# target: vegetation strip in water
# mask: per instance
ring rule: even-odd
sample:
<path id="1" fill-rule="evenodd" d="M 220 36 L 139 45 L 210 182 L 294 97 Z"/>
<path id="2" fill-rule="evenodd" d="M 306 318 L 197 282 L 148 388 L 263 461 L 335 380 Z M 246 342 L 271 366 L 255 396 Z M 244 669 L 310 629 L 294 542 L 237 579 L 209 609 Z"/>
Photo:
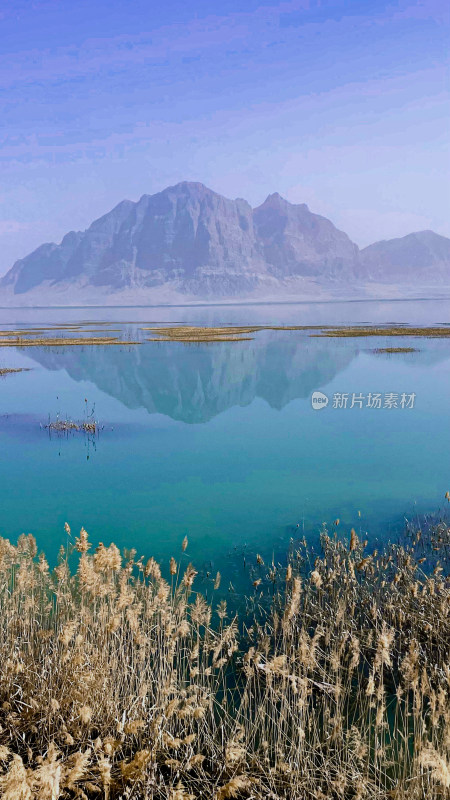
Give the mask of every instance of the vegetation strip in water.
<path id="1" fill-rule="evenodd" d="M 38 346 L 53 347 L 109 345 L 137 345 L 141 342 L 122 339 L 117 337 L 95 336 L 78 337 L 68 338 L 50 336 L 46 337 L 25 338 L 21 336 L 12 336 L 8 338 L 4 336 L 0 338 L 0 347 L 18 347 L 22 348 L 27 347 Z"/>
<path id="2" fill-rule="evenodd" d="M 153 335 L 145 340 L 152 342 L 159 341 L 188 343 L 204 343 L 246 341 L 253 339 L 255 334 L 261 331 L 294 331 L 309 332 L 310 336 L 335 338 L 344 337 L 352 337 L 387 336 L 441 338 L 450 337 L 450 326 L 422 327 L 410 327 L 405 325 L 389 326 L 371 326 L 367 325 L 349 326 L 313 325 L 297 325 L 275 326 L 266 325 L 244 326 L 210 326 L 172 325 L 174 326 L 141 327 L 141 331 L 151 331 Z M 83 324 L 54 326 L 46 328 L 36 328 L 0 331 L 0 347 L 62 346 L 105 345 L 136 345 L 142 342 L 128 340 L 109 334 L 121 332 L 119 328 L 104 328 L 101 335 L 96 334 L 98 329 L 91 327 L 109 324 L 90 322 L 87 328 Z M 379 348 L 374 352 L 412 352 L 414 348 Z M 54 335 L 62 332 L 74 335 L 70 336 Z"/>
<path id="3" fill-rule="evenodd" d="M 343 326 L 334 328 L 324 329 L 321 333 L 313 335 L 324 337 L 359 337 L 376 336 L 380 337 L 387 336 L 415 337 L 442 338 L 450 337 L 450 326 L 446 327 L 441 326 L 431 327 L 395 326 Z"/>
<path id="4" fill-rule="evenodd" d="M 16 547 L 0 538 L 0 793 L 6 798 L 85 798 L 163 800 L 224 800 L 231 798 L 259 800 L 443 800 L 450 788 L 449 750 L 450 746 L 450 589 L 448 575 L 450 527 L 444 520 L 422 532 L 414 528 L 407 543 L 371 552 L 354 530 L 341 539 L 323 529 L 321 554 L 309 550 L 305 542 L 294 543 L 285 566 L 256 559 L 254 567 L 260 574 L 239 617 L 220 593 L 220 573 L 210 580 L 208 599 L 196 590 L 196 568 L 187 562 L 188 539 L 163 572 L 155 559 L 136 558 L 136 550 L 120 553 L 116 546 L 100 544 L 93 553 L 85 529 L 61 555 L 53 572 L 32 536 L 21 535 Z M 66 524 L 68 542 L 73 538 Z"/>
<path id="5" fill-rule="evenodd" d="M 337 327 L 325 325 L 297 326 L 226 326 L 214 327 L 182 325 L 152 328 L 141 328 L 153 332 L 156 336 L 146 341 L 176 341 L 186 343 L 193 343 L 231 341 L 245 341 L 254 337 L 250 335 L 262 331 L 319 331 L 315 333 L 310 333 L 310 336 L 339 338 L 344 337 L 390 336 L 440 338 L 450 337 L 450 327 L 437 326 L 433 327 L 383 326 L 341 326 Z"/>
<path id="6" fill-rule="evenodd" d="M 13 330 L 0 330 L 0 347 L 16 347 L 47 346 L 52 347 L 110 345 L 136 345 L 142 342 L 129 340 L 108 334 L 119 333 L 120 329 L 109 328 L 109 323 L 100 323 L 90 322 L 89 325 L 108 326 L 107 328 L 102 328 L 100 336 L 98 328 L 87 327 L 83 324 L 71 325 L 73 324 L 29 328 Z M 68 337 L 60 334 L 69 334 Z M 94 336 L 84 334 L 96 334 Z"/>
<path id="7" fill-rule="evenodd" d="M 383 347 L 381 348 L 375 348 L 372 352 L 379 354 L 385 354 L 406 353 L 419 352 L 418 348 L 408 347 Z"/>
<path id="8" fill-rule="evenodd" d="M 61 433 L 80 432 L 91 434 L 96 434 L 100 429 L 99 424 L 95 421 L 90 421 L 76 422 L 72 420 L 59 420 L 61 419 L 51 422 L 43 427 L 51 432 Z"/>
<path id="9" fill-rule="evenodd" d="M 28 368 L 0 368 L 0 376 L 4 376 L 10 374 L 18 373 L 26 371 L 30 371 L 30 369 Z"/>
<path id="10" fill-rule="evenodd" d="M 194 343 L 241 340 L 245 341 L 254 338 L 245 334 L 253 333 L 261 329 L 258 327 L 237 327 L 233 326 L 221 327 L 183 326 L 150 328 L 157 338 L 149 339 L 149 341 L 177 341 L 187 343 Z"/>
<path id="11" fill-rule="evenodd" d="M 177 341 L 187 343 L 215 342 L 226 341 L 245 341 L 255 338 L 249 335 L 262 331 L 306 331 L 316 329 L 323 330 L 325 326 L 219 326 L 213 327 L 180 325 L 178 326 L 172 326 L 152 328 L 142 328 L 142 330 L 148 330 L 153 332 L 157 338 L 148 339 L 147 341 Z"/>

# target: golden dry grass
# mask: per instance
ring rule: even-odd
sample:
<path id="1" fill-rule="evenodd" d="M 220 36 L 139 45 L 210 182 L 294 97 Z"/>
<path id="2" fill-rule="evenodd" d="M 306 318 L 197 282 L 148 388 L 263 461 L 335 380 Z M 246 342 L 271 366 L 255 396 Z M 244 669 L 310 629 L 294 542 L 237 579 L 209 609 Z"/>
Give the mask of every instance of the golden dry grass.
<path id="1" fill-rule="evenodd" d="M 244 341 L 251 341 L 255 337 L 246 337 L 237 335 L 235 336 L 230 335 L 228 336 L 215 336 L 211 335 L 211 336 L 196 337 L 196 336 L 182 338 L 168 337 L 155 337 L 147 338 L 146 341 L 151 342 L 181 342 L 185 344 L 195 344 L 221 342 Z"/>
<path id="2" fill-rule="evenodd" d="M 46 337 L 38 336 L 34 336 L 34 338 L 27 338 L 23 336 L 12 336 L 8 337 L 4 336 L 0 339 L 0 347 L 15 347 L 24 348 L 36 346 L 55 347 L 82 346 L 113 345 L 137 345 L 141 342 L 121 339 L 117 337 L 96 336 L 70 337 L 62 337 L 50 336 Z"/>
<path id="3" fill-rule="evenodd" d="M 295 331 L 324 330 L 328 326 L 269 326 L 265 325 L 245 326 L 217 326 L 213 327 L 184 325 L 177 325 L 179 326 L 154 327 L 143 327 L 142 330 L 148 330 L 153 332 L 157 336 L 146 341 L 174 341 L 186 343 L 204 343 L 226 341 L 246 341 L 255 338 L 250 335 L 261 331 Z"/>
<path id="4" fill-rule="evenodd" d="M 375 336 L 379 337 L 388 336 L 443 338 L 450 336 L 450 327 L 439 326 L 433 327 L 383 326 L 360 325 L 356 326 L 300 325 L 272 326 L 268 325 L 240 326 L 235 325 L 215 326 L 172 325 L 174 326 L 141 327 L 142 332 L 150 331 L 153 335 L 145 340 L 151 342 L 178 342 L 186 344 L 193 344 L 241 341 L 249 341 L 260 331 L 293 331 L 307 332 L 311 336 L 337 338 L 350 338 Z M 0 331 L 0 347 L 16 347 L 47 346 L 53 347 L 140 344 L 140 341 L 129 341 L 118 336 L 109 335 L 121 332 L 119 328 L 104 328 L 99 336 L 96 331 L 109 324 L 104 322 L 89 322 L 86 328 L 87 323 L 56 325 L 47 327 Z M 375 352 L 412 352 L 414 348 L 380 348 Z M 55 335 L 67 332 L 70 336 Z"/>
<path id="5" fill-rule="evenodd" d="M 325 329 L 320 333 L 314 336 L 329 337 L 350 337 L 387 336 L 391 337 L 395 336 L 410 337 L 443 338 L 450 337 L 450 326 L 421 327 L 405 326 L 362 326 L 344 326 Z"/>
<path id="6" fill-rule="evenodd" d="M 244 341 L 254 338 L 251 334 L 263 331 L 300 331 L 304 332 L 317 331 L 308 335 L 317 337 L 346 338 L 375 336 L 379 337 L 388 336 L 439 338 L 450 337 L 450 326 L 422 327 L 398 326 L 374 326 L 362 325 L 354 326 L 306 325 L 272 326 L 218 326 L 214 327 L 183 325 L 150 328 L 142 327 L 143 331 L 150 330 L 155 336 L 146 341 L 174 341 L 187 344 L 192 343 L 206 343 L 226 341 Z M 400 352 L 405 350 L 396 349 L 391 352 Z"/>
<path id="7" fill-rule="evenodd" d="M 29 371 L 29 369 L 27 368 L 0 368 L 0 376 L 4 376 L 10 374 L 19 373 L 25 371 Z"/>
<path id="8" fill-rule="evenodd" d="M 419 352 L 418 348 L 408 347 L 383 347 L 381 348 L 377 348 L 372 351 L 377 354 L 387 354 L 404 353 Z"/>
<path id="9" fill-rule="evenodd" d="M 248 335 L 262 329 L 258 326 L 250 327 L 235 326 L 217 327 L 189 326 L 180 326 L 153 328 L 149 328 L 156 336 L 147 341 L 173 341 L 187 343 L 203 343 L 223 341 L 243 341 L 254 338 Z"/>
<path id="10" fill-rule="evenodd" d="M 136 345 L 141 343 L 137 341 L 130 341 L 121 337 L 109 334 L 120 333 L 121 329 L 109 328 L 109 323 L 99 322 L 88 322 L 89 328 L 86 323 L 58 325 L 43 327 L 34 327 L 12 330 L 0 330 L 0 347 L 31 347 L 35 346 L 44 347 L 90 346 L 103 345 Z"/>
<path id="11" fill-rule="evenodd" d="M 292 547 L 286 568 L 254 559 L 253 589 L 239 619 L 220 595 L 220 574 L 210 580 L 209 601 L 196 590 L 196 569 L 190 564 L 183 568 L 172 558 L 164 573 L 153 559 L 136 558 L 135 550 L 123 556 L 115 546 L 99 545 L 93 554 L 84 528 L 73 543 L 79 561 L 69 569 L 74 556 L 64 549 L 53 572 L 31 536 L 21 536 L 16 547 L 0 538 L 0 796 L 5 800 L 57 800 L 61 798 L 197 800 L 281 800 L 443 800 L 450 791 L 450 750 L 449 581 L 445 573 L 450 545 L 450 530 L 443 522 L 432 531 L 428 543 L 418 530 L 408 545 L 371 552 L 354 531 L 342 541 L 322 531 L 322 555 L 313 557 L 304 542 Z M 433 559 L 428 574 L 423 571 L 424 552 Z"/>
<path id="12" fill-rule="evenodd" d="M 61 433 L 80 432 L 86 433 L 92 435 L 98 433 L 100 426 L 95 420 L 87 420 L 80 422 L 72 420 L 66 420 L 58 419 L 49 423 L 44 427 L 51 432 Z"/>

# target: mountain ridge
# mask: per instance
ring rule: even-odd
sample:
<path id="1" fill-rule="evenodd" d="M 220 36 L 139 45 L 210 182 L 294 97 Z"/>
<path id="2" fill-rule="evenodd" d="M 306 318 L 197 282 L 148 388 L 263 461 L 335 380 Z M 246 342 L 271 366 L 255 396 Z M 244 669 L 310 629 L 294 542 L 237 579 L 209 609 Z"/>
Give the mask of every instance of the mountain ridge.
<path id="1" fill-rule="evenodd" d="M 362 295 L 371 297 L 377 284 L 393 288 L 396 283 L 407 282 L 402 291 L 408 292 L 417 285 L 450 284 L 450 240 L 430 231 L 417 232 L 398 239 L 384 240 L 361 249 L 329 220 L 310 211 L 306 204 L 291 204 L 277 192 L 270 194 L 262 204 L 253 209 L 243 197 L 231 200 L 196 182 L 184 181 L 152 195 L 145 194 L 137 201 L 123 200 L 83 231 L 68 231 L 59 244 L 46 243 L 16 262 L 0 281 L 0 302 L 44 300 L 73 305 L 78 297 L 82 302 L 123 300 L 132 304 L 176 301 L 201 302 L 304 297 L 308 299 Z"/>

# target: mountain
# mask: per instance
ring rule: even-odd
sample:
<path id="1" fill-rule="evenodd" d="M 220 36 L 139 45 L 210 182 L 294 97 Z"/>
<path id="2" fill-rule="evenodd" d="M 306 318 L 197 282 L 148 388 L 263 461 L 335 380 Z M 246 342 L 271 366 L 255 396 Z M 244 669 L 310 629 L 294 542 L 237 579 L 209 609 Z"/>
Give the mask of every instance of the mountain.
<path id="1" fill-rule="evenodd" d="M 93 385 L 130 409 L 144 408 L 149 414 L 159 414 L 190 424 L 204 423 L 233 407 L 250 405 L 256 398 L 262 399 L 273 409 L 282 409 L 293 400 L 309 397 L 314 390 L 323 390 L 340 375 L 362 351 L 368 355 L 373 345 L 353 339 L 328 339 L 279 330 L 261 331 L 243 347 L 235 342 L 218 342 L 211 345 L 181 345 L 163 341 L 126 349 L 113 347 L 60 348 L 48 347 L 32 347 L 27 350 L 27 357 L 48 370 L 55 371 L 65 370 L 73 380 Z M 437 364 L 449 357 L 446 339 L 429 339 L 419 353 L 396 354 L 396 363 L 407 363 L 411 369 Z M 128 324 L 123 329 L 124 339 L 145 341 L 148 334 L 140 325 Z M 393 356 L 376 354 L 371 357 L 379 361 Z"/>
<path id="2" fill-rule="evenodd" d="M 197 183 L 184 182 L 153 195 L 144 195 L 136 202 L 125 200 L 92 224 L 85 232 L 69 232 L 59 244 L 44 244 L 15 264 L 0 282 L 0 303 L 35 305 L 123 305 L 224 300 L 323 299 L 377 294 L 372 284 L 419 280 L 434 283 L 443 276 L 450 282 L 449 240 L 429 232 L 373 245 L 360 251 L 345 233 L 339 230 L 327 219 L 311 212 L 305 204 L 293 205 L 276 193 L 269 195 L 263 204 L 254 209 L 243 199 L 230 200 Z"/>
<path id="3" fill-rule="evenodd" d="M 308 397 L 313 390 L 325 386 L 350 364 L 358 352 L 358 345 L 351 339 L 332 346 L 329 339 L 295 337 L 283 331 L 274 332 L 266 331 L 259 334 L 243 348 L 233 343 L 220 342 L 210 346 L 175 346 L 170 342 L 131 348 L 126 352 L 121 348 L 110 347 L 64 348 L 30 348 L 28 356 L 48 370 L 64 370 L 76 381 L 90 382 L 129 408 L 144 408 L 151 414 L 162 414 L 176 420 L 194 424 L 203 423 L 234 406 L 248 406 L 257 397 L 266 401 L 272 408 L 281 409 L 294 399 Z M 135 326 L 129 325 L 127 334 L 133 341 L 143 336 Z"/>
<path id="4" fill-rule="evenodd" d="M 268 196 L 265 202 L 253 211 L 253 223 L 259 249 L 270 272 L 280 279 L 290 276 L 307 276 L 322 280 L 352 280 L 358 275 L 358 248 L 347 235 L 339 230 L 327 219 L 310 212 L 306 204 L 294 205 L 283 199 L 279 194 L 275 193 Z"/>
<path id="5" fill-rule="evenodd" d="M 361 260 L 372 280 L 389 281 L 407 281 L 412 278 L 416 281 L 422 281 L 426 283 L 435 283 L 439 281 L 449 282 L 450 274 L 450 239 L 437 234 L 430 230 L 412 233 L 404 237 L 390 240 L 381 241 L 364 248 L 361 252 Z"/>

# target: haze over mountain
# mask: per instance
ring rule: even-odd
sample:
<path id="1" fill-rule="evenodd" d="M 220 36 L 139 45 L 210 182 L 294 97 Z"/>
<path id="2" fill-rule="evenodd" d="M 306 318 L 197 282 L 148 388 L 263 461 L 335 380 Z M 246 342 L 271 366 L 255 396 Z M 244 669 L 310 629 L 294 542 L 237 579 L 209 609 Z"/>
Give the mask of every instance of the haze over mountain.
<path id="1" fill-rule="evenodd" d="M 450 274 L 450 240 L 429 230 L 409 234 L 401 238 L 377 242 L 361 250 L 361 257 L 369 275 L 374 280 L 384 280 L 388 278 L 394 281 L 409 280 L 421 281 L 424 283 L 449 282 Z"/>
<path id="2" fill-rule="evenodd" d="M 14 265 L 0 282 L 0 302 L 4 305 L 142 304 L 287 299 L 331 299 L 335 297 L 407 296 L 418 289 L 450 283 L 450 239 L 428 231 L 374 244 L 362 250 L 329 220 L 310 211 L 306 205 L 292 205 L 277 193 L 269 195 L 263 204 L 254 209 L 243 199 L 230 200 L 197 183 L 184 182 L 153 195 L 144 195 L 136 202 L 125 200 L 91 225 L 85 232 L 69 232 L 59 244 L 44 244 Z"/>

